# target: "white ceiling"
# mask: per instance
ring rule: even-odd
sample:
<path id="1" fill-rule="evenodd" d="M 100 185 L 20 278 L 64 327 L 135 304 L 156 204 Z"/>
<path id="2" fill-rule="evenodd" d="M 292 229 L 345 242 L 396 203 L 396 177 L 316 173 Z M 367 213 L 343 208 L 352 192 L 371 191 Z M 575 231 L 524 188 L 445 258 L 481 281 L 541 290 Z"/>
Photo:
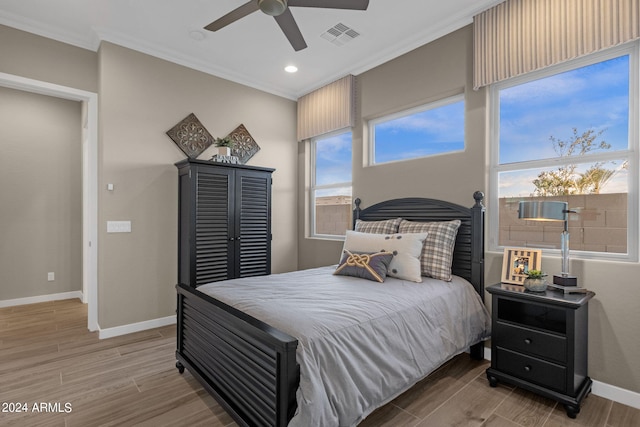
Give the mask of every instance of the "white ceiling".
<path id="1" fill-rule="evenodd" d="M 292 12 L 308 45 L 306 49 L 295 52 L 273 18 L 258 11 L 216 32 L 203 31 L 204 26 L 246 2 L 241 0 L 0 0 L 0 23 L 77 46 L 97 51 L 100 41 L 107 41 L 281 96 L 294 99 L 347 74 L 359 74 L 472 22 L 472 16 L 504 0 L 371 0 L 367 11 L 291 7 Z M 319 36 L 339 22 L 358 31 L 361 35 L 340 47 Z M 295 75 L 284 72 L 284 66 L 294 64 L 300 69 Z"/>

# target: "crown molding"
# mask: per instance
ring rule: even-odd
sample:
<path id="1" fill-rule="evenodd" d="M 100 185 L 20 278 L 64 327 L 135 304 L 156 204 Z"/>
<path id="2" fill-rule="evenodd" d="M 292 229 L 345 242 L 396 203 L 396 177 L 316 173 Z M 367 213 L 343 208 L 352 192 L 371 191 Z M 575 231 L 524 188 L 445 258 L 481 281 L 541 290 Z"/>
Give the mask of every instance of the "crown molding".
<path id="1" fill-rule="evenodd" d="M 296 93 L 280 87 L 265 85 L 254 81 L 246 76 L 223 67 L 213 65 L 209 62 L 201 60 L 161 46 L 130 37 L 124 34 L 107 30 L 103 28 L 94 28 L 95 32 L 101 42 L 107 42 L 177 64 L 192 69 L 262 91 L 293 100 L 297 100 Z"/>
<path id="2" fill-rule="evenodd" d="M 40 22 L 0 10 L 0 24 L 23 31 L 27 32 L 51 39 L 77 47 L 96 52 L 99 46 L 99 41 L 95 34 L 96 33 L 83 35 L 69 31 L 65 31 L 57 27 L 44 24 Z"/>

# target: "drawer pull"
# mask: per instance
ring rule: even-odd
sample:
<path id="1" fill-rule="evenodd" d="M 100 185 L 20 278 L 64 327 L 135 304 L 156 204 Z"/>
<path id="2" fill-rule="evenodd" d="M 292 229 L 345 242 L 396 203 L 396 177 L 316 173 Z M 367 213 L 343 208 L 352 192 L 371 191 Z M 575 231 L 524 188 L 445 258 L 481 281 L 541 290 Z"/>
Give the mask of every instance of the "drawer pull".
<path id="1" fill-rule="evenodd" d="M 527 372 L 531 372 L 532 368 L 530 365 L 525 365 L 524 370 Z"/>
<path id="2" fill-rule="evenodd" d="M 532 343 L 532 340 L 528 338 L 526 338 L 525 340 L 524 338 L 524 343 L 528 345 Z"/>

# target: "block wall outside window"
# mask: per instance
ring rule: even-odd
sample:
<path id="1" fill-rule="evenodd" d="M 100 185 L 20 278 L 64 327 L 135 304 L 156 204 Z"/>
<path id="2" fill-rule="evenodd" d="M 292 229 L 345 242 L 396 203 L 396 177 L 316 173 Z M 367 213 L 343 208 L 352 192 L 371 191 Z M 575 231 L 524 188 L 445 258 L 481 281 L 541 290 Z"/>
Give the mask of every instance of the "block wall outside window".
<path id="1" fill-rule="evenodd" d="M 578 212 L 569 215 L 570 250 L 576 250 L 594 252 L 627 253 L 627 193 L 614 193 L 610 194 L 597 194 L 566 196 L 559 198 L 539 198 L 534 197 L 524 198 L 499 198 L 499 213 L 500 217 L 499 238 L 499 246 L 529 247 L 559 249 L 560 241 L 560 234 L 564 228 L 562 222 L 543 222 L 522 220 L 518 218 L 518 209 L 519 201 L 538 200 L 555 200 L 568 202 L 570 209 Z"/>
<path id="2" fill-rule="evenodd" d="M 316 199 L 316 233 L 324 235 L 345 235 L 347 230 L 352 228 L 352 200 L 351 196 L 330 196 Z"/>

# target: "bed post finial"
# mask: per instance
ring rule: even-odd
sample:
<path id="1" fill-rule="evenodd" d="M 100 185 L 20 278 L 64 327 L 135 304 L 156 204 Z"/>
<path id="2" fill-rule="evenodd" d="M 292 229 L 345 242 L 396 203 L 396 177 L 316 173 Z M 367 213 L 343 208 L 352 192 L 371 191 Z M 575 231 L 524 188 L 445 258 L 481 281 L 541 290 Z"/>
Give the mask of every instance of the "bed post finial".
<path id="1" fill-rule="evenodd" d="M 484 193 L 480 191 L 476 191 L 475 193 L 474 191 L 473 197 L 475 201 L 475 203 L 474 207 L 483 207 L 483 203 L 482 202 L 484 198 Z"/>
<path id="2" fill-rule="evenodd" d="M 354 200 L 355 206 L 353 210 L 353 225 L 352 223 L 353 228 L 351 229 L 355 230 L 355 224 L 357 219 L 359 219 L 361 210 L 360 206 L 361 202 L 361 198 L 357 198 Z"/>

